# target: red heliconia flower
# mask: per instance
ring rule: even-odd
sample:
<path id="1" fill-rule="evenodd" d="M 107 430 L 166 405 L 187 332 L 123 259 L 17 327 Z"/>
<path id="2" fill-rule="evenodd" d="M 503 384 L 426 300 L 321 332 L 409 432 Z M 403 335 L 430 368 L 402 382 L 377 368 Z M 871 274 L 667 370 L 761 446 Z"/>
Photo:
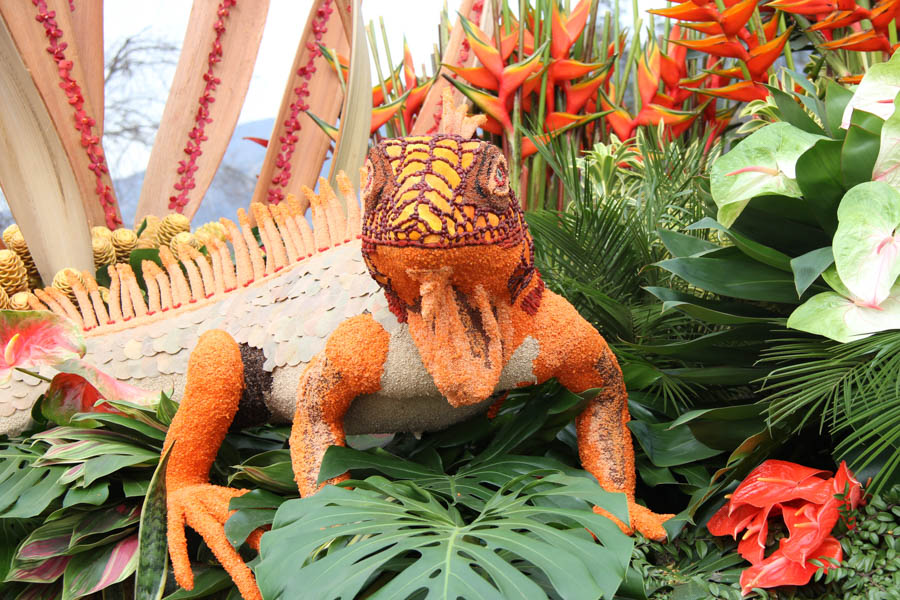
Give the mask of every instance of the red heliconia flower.
<path id="1" fill-rule="evenodd" d="M 782 554 L 780 548 L 764 560 L 744 570 L 741 575 L 740 580 L 742 594 L 746 595 L 754 588 L 770 588 L 785 585 L 806 585 L 820 567 L 807 561 L 803 562 L 798 562 L 791 560 Z M 810 555 L 810 559 L 832 559 L 839 562 L 842 560 L 842 551 L 840 543 L 836 538 L 829 536 Z M 822 570 L 826 571 L 831 568 L 829 560 L 820 560 L 825 565 Z"/>
<path id="2" fill-rule="evenodd" d="M 768 90 L 762 86 L 752 81 L 740 81 L 733 84 L 716 88 L 684 88 L 701 94 L 718 97 L 741 102 L 749 102 L 755 100 L 764 100 L 768 95 Z"/>
<path id="3" fill-rule="evenodd" d="M 560 59 L 567 58 L 570 50 L 580 36 L 585 26 L 591 4 L 590 0 L 581 0 L 568 15 L 561 15 L 556 2 L 552 4 L 553 8 L 551 28 L 551 42 L 550 51 L 553 58 Z"/>
<path id="4" fill-rule="evenodd" d="M 873 30 L 867 30 L 851 34 L 843 38 L 824 43 L 822 47 L 830 50 L 837 49 L 856 51 L 874 51 L 891 52 L 892 50 L 889 40 L 885 35 Z"/>
<path id="5" fill-rule="evenodd" d="M 769 8 L 778 9 L 787 13 L 805 16 L 811 16 L 816 17 L 820 15 L 826 15 L 832 12 L 835 6 L 831 0 L 776 0 L 765 5 Z"/>

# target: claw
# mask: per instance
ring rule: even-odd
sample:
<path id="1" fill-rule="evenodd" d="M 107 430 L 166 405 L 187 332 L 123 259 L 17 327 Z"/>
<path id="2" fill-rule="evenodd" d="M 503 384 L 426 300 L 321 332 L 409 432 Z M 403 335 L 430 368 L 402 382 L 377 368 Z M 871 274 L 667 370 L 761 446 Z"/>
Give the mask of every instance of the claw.
<path id="1" fill-rule="evenodd" d="M 632 535 L 636 531 L 650 539 L 663 542 L 668 536 L 662 524 L 676 515 L 666 514 L 654 513 L 647 508 L 632 501 L 628 501 L 628 507 L 631 524 L 627 526 L 619 519 L 601 507 L 595 506 L 594 512 L 610 519 L 627 535 Z"/>

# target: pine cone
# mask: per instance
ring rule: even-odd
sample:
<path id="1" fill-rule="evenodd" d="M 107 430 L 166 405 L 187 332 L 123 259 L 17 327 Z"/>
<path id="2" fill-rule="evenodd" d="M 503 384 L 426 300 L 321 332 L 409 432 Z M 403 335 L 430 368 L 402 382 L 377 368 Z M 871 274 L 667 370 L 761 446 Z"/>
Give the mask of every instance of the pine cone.
<path id="1" fill-rule="evenodd" d="M 13 310 L 30 310 L 30 306 L 28 302 L 30 292 L 20 292 L 13 294 L 10 298 L 10 308 Z"/>
<path id="2" fill-rule="evenodd" d="M 157 236 L 158 230 L 161 220 L 154 215 L 148 215 L 145 217 L 146 225 L 138 238 L 137 248 L 158 248 Z"/>
<path id="3" fill-rule="evenodd" d="M 117 258 L 116 254 L 116 250 L 111 238 L 106 238 L 98 235 L 92 238 L 93 259 L 95 270 L 103 266 L 115 263 Z"/>
<path id="4" fill-rule="evenodd" d="M 23 263 L 27 272 L 28 280 L 27 285 L 32 288 L 40 287 L 41 279 L 24 237 L 19 228 L 15 223 L 5 229 L 2 236 L 5 245 L 19 256 Z"/>
<path id="5" fill-rule="evenodd" d="M 0 309 L 4 310 L 8 310 L 12 308 L 9 296 L 7 294 L 4 288 L 0 287 Z"/>
<path id="6" fill-rule="evenodd" d="M 28 274 L 24 263 L 18 254 L 12 250 L 7 249 L 5 250 L 0 250 L 0 286 L 11 293 L 15 293 L 28 290 Z"/>
<path id="7" fill-rule="evenodd" d="M 91 234 L 92 238 L 101 237 L 111 241 L 113 235 L 111 230 L 105 226 L 99 225 L 91 228 Z"/>
<path id="8" fill-rule="evenodd" d="M 180 232 L 173 237 L 170 243 L 169 247 L 176 259 L 180 261 L 187 257 L 182 257 L 179 252 L 179 248 L 183 244 L 189 245 L 199 251 L 202 245 L 198 239 L 191 232 Z"/>
<path id="9" fill-rule="evenodd" d="M 52 286 L 67 295 L 72 302 L 76 304 L 76 298 L 73 290 L 68 280 L 73 277 L 78 279 L 83 285 L 84 281 L 79 272 L 72 268 L 63 268 L 53 278 Z"/>
<path id="10" fill-rule="evenodd" d="M 190 221 L 184 215 L 176 213 L 171 213 L 161 220 L 159 225 L 156 238 L 160 247 L 165 246 L 170 246 L 172 240 L 178 233 L 190 231 Z"/>
<path id="11" fill-rule="evenodd" d="M 115 250 L 115 263 L 128 263 L 131 252 L 135 249 L 138 239 L 135 233 L 130 229 L 125 228 L 115 229 L 112 235 L 112 244 Z"/>
<path id="12" fill-rule="evenodd" d="M 207 239 L 212 238 L 223 243 L 226 239 L 226 231 L 224 226 L 218 222 L 213 221 L 204 224 L 195 230 L 194 234 L 201 244 L 206 245 L 207 243 Z"/>

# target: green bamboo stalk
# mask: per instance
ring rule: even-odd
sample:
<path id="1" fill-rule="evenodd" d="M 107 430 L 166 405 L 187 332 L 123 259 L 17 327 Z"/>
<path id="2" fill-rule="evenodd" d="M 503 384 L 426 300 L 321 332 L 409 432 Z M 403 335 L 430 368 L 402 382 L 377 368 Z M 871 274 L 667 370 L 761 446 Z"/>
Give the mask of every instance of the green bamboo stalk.
<path id="1" fill-rule="evenodd" d="M 632 0 L 632 9 L 634 38 L 632 44 L 632 49 L 641 47 L 641 21 L 638 4 L 638 0 Z M 642 109 L 638 77 L 636 75 L 633 80 L 633 89 L 635 109 L 635 115 Z M 637 68 L 635 70 L 637 75 Z"/>
<path id="2" fill-rule="evenodd" d="M 543 159 L 539 153 L 534 155 L 531 172 L 532 176 L 530 198 L 534 199 L 533 208 L 543 207 L 546 189 L 544 184 L 545 174 L 545 168 Z M 535 44 L 542 43 L 550 39 L 552 29 L 550 25 L 552 17 L 552 7 L 550 3 L 556 0 L 538 0 L 538 4 L 542 17 L 536 20 L 536 26 L 540 24 L 540 41 L 536 37 Z M 533 121 L 540 130 L 545 120 L 546 106 L 546 93 L 548 74 L 545 70 L 541 78 L 537 119 Z M 543 52 L 542 61 L 545 65 L 549 60 L 549 43 Z"/>
<path id="3" fill-rule="evenodd" d="M 510 182 L 513 190 L 519 195 L 521 188 L 521 174 L 522 164 L 521 151 L 522 113 L 521 109 L 522 97 L 522 90 L 521 86 L 515 91 L 512 117 L 513 123 L 513 135 L 510 141 L 510 158 L 509 162 Z M 525 12 L 527 0 L 519 0 L 519 22 L 517 51 L 519 61 L 524 56 Z M 504 6 L 507 12 L 503 15 L 506 20 L 508 12 L 508 5 L 504 1 Z"/>
<path id="4" fill-rule="evenodd" d="M 390 53 L 389 44 L 384 23 L 383 17 L 379 17 L 380 26 L 385 50 L 386 57 L 394 91 L 399 96 L 400 92 L 400 88 L 398 75 L 394 68 Z M 407 133 L 404 121 L 397 115 L 395 115 L 401 132 L 404 137 Z"/>
<path id="5" fill-rule="evenodd" d="M 366 28 L 367 37 L 374 61 L 379 82 L 386 103 L 391 99 L 387 89 L 384 83 L 385 80 L 382 73 L 380 58 L 373 30 L 374 24 L 370 21 Z M 397 137 L 397 130 L 393 122 L 393 118 L 386 123 L 389 137 Z"/>
<path id="6" fill-rule="evenodd" d="M 794 71 L 795 69 L 792 51 L 789 39 L 785 44 L 783 51 L 788 69 Z M 779 33 L 782 34 L 786 31 L 787 27 L 786 21 L 784 13 L 779 11 L 778 15 L 779 21 Z"/>

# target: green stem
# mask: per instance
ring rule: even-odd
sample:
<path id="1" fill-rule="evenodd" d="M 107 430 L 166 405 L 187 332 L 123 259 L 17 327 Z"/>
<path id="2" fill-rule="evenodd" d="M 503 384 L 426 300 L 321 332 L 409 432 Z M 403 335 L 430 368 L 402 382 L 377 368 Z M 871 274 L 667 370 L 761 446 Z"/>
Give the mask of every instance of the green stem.
<path id="1" fill-rule="evenodd" d="M 53 381 L 51 379 L 39 374 L 39 373 L 23 368 L 19 367 L 15 367 L 15 370 L 28 375 L 35 378 L 49 383 L 49 382 Z"/>
<path id="2" fill-rule="evenodd" d="M 387 61 L 393 86 L 395 92 L 399 97 L 400 93 L 399 79 L 395 70 L 391 57 L 388 40 L 384 23 L 383 17 L 379 17 L 380 25 L 385 51 Z M 402 118 L 396 115 L 395 114 L 401 132 L 403 136 L 407 135 L 405 124 Z"/>
<path id="3" fill-rule="evenodd" d="M 808 30 L 811 25 L 809 20 L 800 15 L 792 15 L 802 29 L 804 34 L 810 41 L 825 59 L 829 66 L 840 78 L 849 75 L 850 71 L 843 61 L 833 52 L 821 46 L 820 40 L 816 33 Z"/>
<path id="4" fill-rule="evenodd" d="M 795 67 L 793 57 L 790 41 L 789 39 L 785 44 L 783 52 L 788 69 L 795 71 Z M 787 26 L 784 13 L 779 12 L 779 17 L 780 21 L 779 26 L 779 30 L 782 35 L 787 28 Z"/>
<path id="5" fill-rule="evenodd" d="M 375 65 L 380 87 L 381 87 L 385 102 L 389 101 L 390 97 L 384 82 L 385 80 L 382 73 L 379 54 L 374 34 L 374 26 L 371 20 L 366 28 L 367 36 Z M 392 119 L 387 124 L 389 137 L 396 137 L 397 131 Z"/>
<path id="6" fill-rule="evenodd" d="M 634 37 L 632 45 L 632 50 L 641 47 L 641 20 L 639 14 L 638 0 L 632 0 L 633 25 Z M 635 114 L 639 113 L 642 107 L 639 83 L 639 79 L 637 76 L 637 69 L 635 69 L 636 75 L 633 80 L 633 89 L 635 108 Z"/>

